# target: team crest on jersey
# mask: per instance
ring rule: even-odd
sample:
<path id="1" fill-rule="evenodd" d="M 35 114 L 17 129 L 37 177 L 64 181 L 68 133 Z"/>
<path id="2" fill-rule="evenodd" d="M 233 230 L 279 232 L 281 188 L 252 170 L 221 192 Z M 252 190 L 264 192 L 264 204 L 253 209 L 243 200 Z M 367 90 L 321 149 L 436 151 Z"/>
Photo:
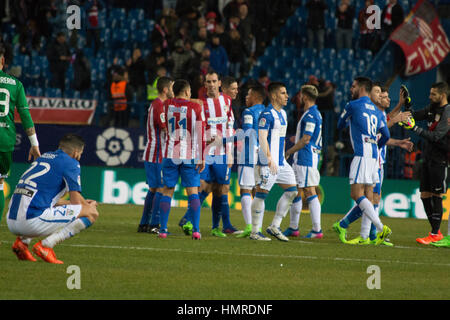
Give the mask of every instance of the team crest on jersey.
<path id="1" fill-rule="evenodd" d="M 259 121 L 259 125 L 260 127 L 264 127 L 266 124 L 266 119 L 265 118 L 261 118 Z"/>
<path id="2" fill-rule="evenodd" d="M 160 119 L 162 123 L 165 123 L 165 113 L 161 113 L 160 115 Z"/>

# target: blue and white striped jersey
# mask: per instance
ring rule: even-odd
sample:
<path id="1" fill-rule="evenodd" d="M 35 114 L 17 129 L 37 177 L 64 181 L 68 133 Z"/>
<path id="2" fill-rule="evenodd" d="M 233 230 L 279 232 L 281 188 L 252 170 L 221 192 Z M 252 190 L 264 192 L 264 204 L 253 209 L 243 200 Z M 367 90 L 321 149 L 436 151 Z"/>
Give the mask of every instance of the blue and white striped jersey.
<path id="1" fill-rule="evenodd" d="M 286 112 L 282 109 L 278 111 L 270 104 L 260 115 L 258 129 L 261 130 L 267 130 L 268 134 L 267 138 L 270 152 L 273 161 L 279 166 L 284 166 L 284 151 L 285 141 L 287 126 L 287 117 Z M 265 156 L 262 152 L 259 152 L 258 160 L 258 164 L 263 165 L 267 165 L 267 160 Z"/>
<path id="2" fill-rule="evenodd" d="M 349 102 L 345 107 L 338 121 L 337 129 L 342 129 L 347 125 L 347 121 L 349 121 L 351 143 L 354 151 L 354 156 L 357 156 L 376 159 L 378 158 L 378 147 L 384 146 L 390 135 L 387 127 L 383 121 L 383 114 L 372 102 L 367 95 L 360 98 Z M 381 136 L 377 144 L 377 134 L 381 132 Z"/>
<path id="3" fill-rule="evenodd" d="M 319 162 L 320 154 L 322 146 L 322 117 L 316 105 L 314 105 L 307 110 L 302 116 L 300 120 L 297 125 L 297 129 L 295 139 L 296 144 L 305 134 L 311 136 L 310 142 L 303 148 L 294 154 L 294 163 L 303 166 L 313 167 L 317 168 Z"/>
<path id="4" fill-rule="evenodd" d="M 387 146 L 385 145 L 379 149 L 379 163 L 381 167 L 386 161 L 386 150 Z M 382 121 L 383 121 L 385 126 L 387 127 L 387 116 L 385 111 L 382 111 L 383 117 L 382 116 Z M 378 139 L 382 138 L 381 137 L 380 133 L 379 135 L 378 133 Z"/>
<path id="5" fill-rule="evenodd" d="M 53 152 L 47 152 L 33 162 L 28 170 L 24 172 L 16 186 L 14 193 L 11 199 L 9 218 L 14 220 L 17 216 L 19 207 L 22 201 L 22 208 L 26 207 L 26 219 L 31 219 L 37 217 L 42 214 L 44 210 L 54 206 L 63 195 L 69 191 L 76 191 L 81 192 L 80 166 L 78 161 L 72 158 L 60 149 Z"/>
<path id="6" fill-rule="evenodd" d="M 242 128 L 245 134 L 243 150 L 240 156 L 240 160 L 239 164 L 252 167 L 256 164 L 257 157 L 258 137 L 258 123 L 259 117 L 261 113 L 266 107 L 262 104 L 258 104 L 245 109 L 242 114 L 243 121 Z"/>

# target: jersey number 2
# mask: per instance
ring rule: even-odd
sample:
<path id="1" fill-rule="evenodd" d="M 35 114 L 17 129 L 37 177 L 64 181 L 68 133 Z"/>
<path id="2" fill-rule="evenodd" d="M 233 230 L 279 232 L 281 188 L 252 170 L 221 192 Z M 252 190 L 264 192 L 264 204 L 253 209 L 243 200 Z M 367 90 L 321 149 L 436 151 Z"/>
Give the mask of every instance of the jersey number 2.
<path id="1" fill-rule="evenodd" d="M 43 162 L 39 163 L 37 162 L 33 162 L 28 170 L 24 172 L 24 173 L 18 183 L 23 183 L 35 188 L 37 187 L 37 184 L 33 181 L 32 180 L 45 174 L 51 169 L 50 164 Z M 43 169 L 28 176 L 27 176 L 35 167 L 40 166 L 44 167 Z"/>

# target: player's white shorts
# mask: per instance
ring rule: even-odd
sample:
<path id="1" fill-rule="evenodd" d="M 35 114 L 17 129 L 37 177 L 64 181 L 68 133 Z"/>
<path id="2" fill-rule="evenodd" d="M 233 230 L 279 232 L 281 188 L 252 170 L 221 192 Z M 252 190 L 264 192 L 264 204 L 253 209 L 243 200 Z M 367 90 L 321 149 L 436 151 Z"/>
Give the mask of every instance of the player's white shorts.
<path id="1" fill-rule="evenodd" d="M 294 172 L 291 166 L 285 161 L 283 166 L 279 166 L 276 174 L 272 174 L 268 166 L 255 166 L 256 183 L 260 188 L 265 190 L 270 191 L 275 183 L 279 184 L 296 185 L 295 176 Z"/>
<path id="2" fill-rule="evenodd" d="M 351 163 L 349 177 L 350 184 L 359 184 L 374 185 L 379 182 L 378 169 L 378 163 L 377 159 L 369 158 L 365 157 L 355 156 Z"/>
<path id="3" fill-rule="evenodd" d="M 256 171 L 254 167 L 239 165 L 238 168 L 238 182 L 241 189 L 252 189 L 256 184 L 256 180 L 255 173 Z"/>
<path id="4" fill-rule="evenodd" d="M 9 229 L 13 234 L 31 238 L 38 237 L 45 237 L 59 230 L 76 219 L 80 213 L 83 205 L 65 205 L 46 209 L 40 216 L 26 220 L 26 211 L 19 209 L 17 216 L 15 220 L 9 218 L 9 213 L 8 215 L 7 224 Z"/>
<path id="5" fill-rule="evenodd" d="M 318 169 L 314 167 L 302 166 L 303 165 L 294 164 L 293 167 L 297 184 L 297 186 L 302 188 L 309 187 L 318 186 L 320 182 L 320 174 Z"/>

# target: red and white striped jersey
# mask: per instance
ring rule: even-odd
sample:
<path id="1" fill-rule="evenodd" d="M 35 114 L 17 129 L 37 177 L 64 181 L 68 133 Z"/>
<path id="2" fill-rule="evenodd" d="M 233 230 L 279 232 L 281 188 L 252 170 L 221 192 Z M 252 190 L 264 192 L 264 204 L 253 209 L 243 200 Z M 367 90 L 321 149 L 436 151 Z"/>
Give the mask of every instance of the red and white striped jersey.
<path id="1" fill-rule="evenodd" d="M 206 140 L 208 141 L 213 138 L 230 137 L 235 133 L 233 128 L 235 119 L 231 106 L 231 99 L 228 95 L 221 93 L 218 98 L 208 98 L 206 97 L 202 99 L 206 122 Z M 209 150 L 208 155 L 225 155 L 225 149 L 223 145 L 219 147 L 212 146 Z M 228 142 L 227 148 L 232 148 L 233 144 Z"/>
<path id="2" fill-rule="evenodd" d="M 165 145 L 165 150 L 164 157 L 172 159 L 193 160 L 193 159 L 200 160 L 204 159 L 203 153 L 205 149 L 206 143 L 204 135 L 205 119 L 202 108 L 199 104 L 183 99 L 167 99 L 164 104 L 164 124 L 167 129 L 167 135 Z"/>
<path id="3" fill-rule="evenodd" d="M 162 115 L 164 111 L 163 107 L 165 102 L 158 98 L 153 101 L 148 110 L 147 129 L 147 141 L 146 146 L 144 151 L 143 160 L 148 162 L 157 163 L 161 163 L 162 161 L 164 149 L 165 138 L 166 132 L 161 128 L 165 127 L 162 124 L 162 119 L 164 119 L 164 115 Z"/>

